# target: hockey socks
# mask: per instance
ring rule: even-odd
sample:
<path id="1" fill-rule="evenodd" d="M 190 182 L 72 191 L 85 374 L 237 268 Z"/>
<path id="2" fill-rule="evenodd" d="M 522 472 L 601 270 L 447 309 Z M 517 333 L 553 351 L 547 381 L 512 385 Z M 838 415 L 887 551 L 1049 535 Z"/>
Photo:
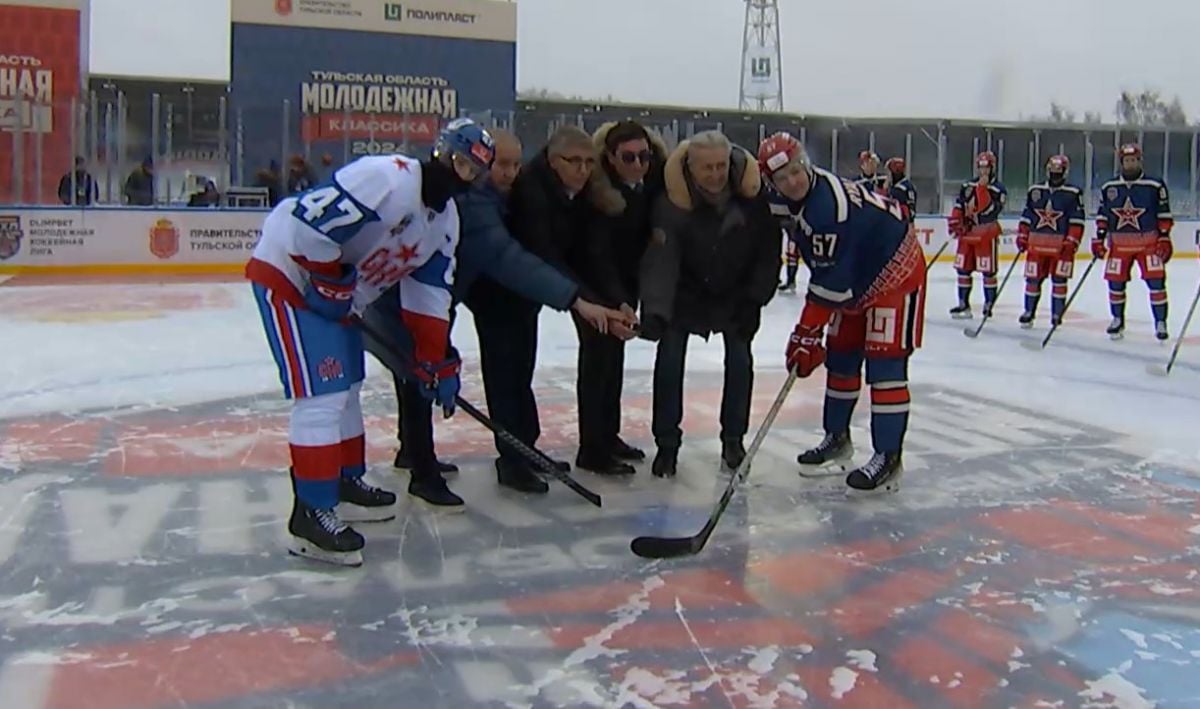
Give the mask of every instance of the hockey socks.
<path id="1" fill-rule="evenodd" d="M 1054 277 L 1052 280 L 1052 297 L 1051 310 L 1052 316 L 1056 321 L 1060 321 L 1065 311 L 1065 306 L 1068 294 L 1068 284 L 1065 278 Z"/>
<path id="2" fill-rule="evenodd" d="M 1027 278 L 1025 290 L 1024 307 L 1025 312 L 1032 314 L 1036 312 L 1041 296 L 1042 283 L 1041 279 Z"/>
<path id="3" fill-rule="evenodd" d="M 968 305 L 972 290 L 972 282 L 971 273 L 962 271 L 958 271 L 957 280 L 958 299 L 960 305 Z"/>
<path id="4" fill-rule="evenodd" d="M 997 298 L 998 288 L 998 282 L 995 274 L 984 274 L 983 279 L 985 299 L 985 313 L 990 310 L 995 303 Z"/>
<path id="5" fill-rule="evenodd" d="M 1123 321 L 1125 316 L 1126 288 L 1126 283 L 1122 282 L 1109 282 L 1109 295 L 1110 311 L 1114 319 L 1119 319 Z"/>
<path id="6" fill-rule="evenodd" d="M 1147 280 L 1147 286 L 1149 290 L 1149 298 L 1154 319 L 1156 323 L 1166 321 L 1168 313 L 1168 303 L 1165 282 L 1165 278 Z"/>
<path id="7" fill-rule="evenodd" d="M 874 450 L 878 453 L 892 453 L 901 451 L 907 427 L 911 399 L 907 379 L 907 357 L 867 360 L 867 376 L 871 389 L 871 431 Z"/>

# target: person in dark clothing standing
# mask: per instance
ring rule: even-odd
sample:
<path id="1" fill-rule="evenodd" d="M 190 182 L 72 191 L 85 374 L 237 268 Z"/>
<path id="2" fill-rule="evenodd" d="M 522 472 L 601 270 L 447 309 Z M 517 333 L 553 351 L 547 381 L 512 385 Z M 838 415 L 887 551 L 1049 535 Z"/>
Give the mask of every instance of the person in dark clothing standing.
<path id="1" fill-rule="evenodd" d="M 568 310 L 594 328 L 607 329 L 609 320 L 621 317 L 619 313 L 579 298 L 579 286 L 521 246 L 509 235 L 505 222 L 507 197 L 520 168 L 521 147 L 517 137 L 504 131 L 492 130 L 495 158 L 487 182 L 455 198 L 460 218 L 460 233 L 452 298 L 460 303 L 480 277 L 488 277 L 530 300 L 560 310 Z M 438 508 L 461 508 L 464 501 L 447 488 L 443 475 L 457 471 L 457 466 L 437 460 L 434 447 L 431 403 L 416 390 L 415 384 L 394 373 L 399 409 L 398 431 L 401 447 L 396 456 L 395 468 L 409 470 L 415 483 L 408 488 L 411 494 Z M 386 310 L 396 299 L 384 297 L 377 300 L 367 312 L 367 317 L 380 329 L 387 329 L 396 316 Z M 386 349 L 367 337 L 367 346 L 385 365 L 389 361 Z M 536 478 L 540 490 L 547 484 Z M 402 368 L 392 368 L 394 372 L 406 373 Z"/>
<path id="2" fill-rule="evenodd" d="M 154 167 L 151 157 L 146 157 L 138 167 L 129 174 L 124 186 L 124 193 L 127 203 L 132 206 L 151 206 L 155 204 L 155 188 Z"/>
<path id="3" fill-rule="evenodd" d="M 509 203 L 511 232 L 521 245 L 579 285 L 579 296 L 592 303 L 603 303 L 577 274 L 589 258 L 587 231 L 595 213 L 584 192 L 597 160 L 591 136 L 573 125 L 558 129 L 545 147 L 523 167 L 514 184 Z M 481 350 L 481 363 L 489 412 L 493 419 L 526 445 L 534 445 L 540 435 L 540 424 L 532 384 L 538 344 L 538 323 L 541 306 L 487 278 L 482 278 L 472 287 L 466 302 L 473 312 Z M 500 484 L 525 492 L 544 493 L 548 488 L 524 459 L 497 439 L 497 471 Z M 562 460 L 557 465 L 565 471 L 571 466 Z"/>
<path id="4" fill-rule="evenodd" d="M 62 204 L 72 206 L 91 206 L 98 197 L 98 188 L 93 178 L 87 170 L 84 158 L 77 156 L 74 161 L 74 170 L 62 176 L 58 186 L 58 196 Z"/>
<path id="5" fill-rule="evenodd" d="M 642 337 L 658 341 L 654 372 L 652 429 L 658 451 L 651 470 L 656 477 L 674 477 L 682 438 L 681 424 L 687 341 L 690 335 L 723 334 L 725 348 L 725 367 L 720 418 L 723 466 L 735 470 L 745 457 L 743 439 L 747 431 L 753 378 L 751 343 L 760 326 L 762 308 L 771 300 L 777 286 L 779 227 L 772 218 L 754 156 L 734 146 L 719 131 L 705 131 L 678 145 L 664 168 L 666 194 L 659 198 L 653 219 L 653 233 L 641 267 Z"/>
<path id="6" fill-rule="evenodd" d="M 598 213 L 592 220 L 588 236 L 591 256 L 580 277 L 609 304 L 620 309 L 629 318 L 635 317 L 639 296 L 638 269 L 650 235 L 650 218 L 653 201 L 663 190 L 663 169 L 669 150 L 661 138 L 633 120 L 603 124 L 592 137 L 600 157 L 600 167 L 592 173 L 587 195 Z M 645 453 L 620 439 L 622 390 L 624 374 L 624 336 L 633 337 L 633 331 L 623 332 L 621 323 L 613 326 L 615 337 L 597 332 L 575 316 L 579 342 L 577 377 L 579 444 L 576 467 L 606 475 L 634 474 L 634 468 L 624 461 L 644 460 Z"/>

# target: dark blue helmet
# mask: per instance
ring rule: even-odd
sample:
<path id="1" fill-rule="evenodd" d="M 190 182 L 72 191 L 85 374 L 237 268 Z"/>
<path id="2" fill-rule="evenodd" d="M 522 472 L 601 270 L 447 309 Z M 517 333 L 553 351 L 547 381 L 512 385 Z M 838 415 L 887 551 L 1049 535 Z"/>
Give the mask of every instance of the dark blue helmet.
<path id="1" fill-rule="evenodd" d="M 449 122 L 441 132 L 433 148 L 433 157 L 448 164 L 453 155 L 458 154 L 469 160 L 483 172 L 490 169 L 495 155 L 495 148 L 492 136 L 481 126 L 469 118 L 460 118 Z"/>

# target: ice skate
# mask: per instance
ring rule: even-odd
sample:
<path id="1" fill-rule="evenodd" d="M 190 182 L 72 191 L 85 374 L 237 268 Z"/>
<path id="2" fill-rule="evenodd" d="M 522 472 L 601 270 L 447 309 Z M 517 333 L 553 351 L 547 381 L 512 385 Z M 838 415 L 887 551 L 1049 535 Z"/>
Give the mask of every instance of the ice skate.
<path id="1" fill-rule="evenodd" d="M 674 478 L 677 473 L 677 465 L 678 449 L 660 447 L 652 463 L 652 473 L 655 477 L 664 478 Z"/>
<path id="2" fill-rule="evenodd" d="M 778 288 L 778 292 L 786 294 L 796 294 L 796 287 L 795 283 L 782 283 Z"/>
<path id="3" fill-rule="evenodd" d="M 861 467 L 850 472 L 846 479 L 846 484 L 855 491 L 870 492 L 896 492 L 899 488 L 899 480 L 903 472 L 900 452 L 892 453 L 875 453 L 869 461 Z"/>
<path id="4" fill-rule="evenodd" d="M 982 313 L 983 317 L 988 318 L 992 318 L 993 314 L 994 303 L 988 302 L 983 306 Z"/>
<path id="5" fill-rule="evenodd" d="M 290 554 L 336 565 L 356 567 L 363 564 L 362 551 L 365 544 L 363 537 L 341 521 L 334 510 L 320 510 L 309 507 L 297 499 L 294 504 L 288 527 L 291 538 L 288 546 Z"/>
<path id="6" fill-rule="evenodd" d="M 380 522 L 389 521 L 395 518 L 395 509 L 396 495 L 389 491 L 369 485 L 360 477 L 354 478 L 342 478 L 339 482 L 339 495 L 340 503 L 338 507 L 339 516 L 344 520 L 350 522 Z"/>
<path id="7" fill-rule="evenodd" d="M 799 473 L 803 477 L 827 477 L 837 475 L 846 472 L 854 455 L 854 451 L 849 432 L 827 433 L 821 442 L 817 446 L 802 453 L 798 456 L 797 460 L 801 467 Z"/>
<path id="8" fill-rule="evenodd" d="M 1052 326 L 1061 326 L 1063 320 L 1062 315 L 1056 315 L 1051 315 L 1051 322 L 1050 320 Z"/>
<path id="9" fill-rule="evenodd" d="M 972 319 L 973 315 L 969 304 L 964 303 L 960 303 L 955 307 L 950 309 L 949 313 L 953 319 Z"/>
<path id="10" fill-rule="evenodd" d="M 1106 332 L 1112 340 L 1119 340 L 1123 339 L 1123 332 L 1125 328 L 1125 322 L 1123 317 L 1114 317 L 1106 330 Z"/>
<path id="11" fill-rule="evenodd" d="M 1018 320 L 1019 324 L 1022 329 L 1032 329 L 1035 317 L 1034 312 L 1026 310 L 1020 315 Z"/>
<path id="12" fill-rule="evenodd" d="M 1165 321 L 1156 321 L 1155 326 L 1155 336 L 1157 340 L 1162 341 L 1169 339 L 1169 332 L 1167 324 Z"/>
<path id="13" fill-rule="evenodd" d="M 410 482 L 408 488 L 408 494 L 426 506 L 437 511 L 448 512 L 462 512 L 465 507 L 463 499 L 448 489 L 444 479 L 439 474 L 425 477 L 414 477 Z"/>

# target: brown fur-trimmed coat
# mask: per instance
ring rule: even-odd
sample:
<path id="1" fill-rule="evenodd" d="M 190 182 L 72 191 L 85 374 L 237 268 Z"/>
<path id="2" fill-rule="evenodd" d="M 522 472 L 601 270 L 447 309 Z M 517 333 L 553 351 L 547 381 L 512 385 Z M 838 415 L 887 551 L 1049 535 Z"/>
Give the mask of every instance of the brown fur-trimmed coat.
<path id="1" fill-rule="evenodd" d="M 715 332 L 728 332 L 747 339 L 752 338 L 760 326 L 761 309 L 773 298 L 778 280 L 781 237 L 779 227 L 771 215 L 756 162 L 748 152 L 735 146 L 732 152 L 729 183 L 733 195 L 723 214 L 700 196 L 686 168 L 687 141 L 683 141 L 670 156 L 664 170 L 665 193 L 658 200 L 653 218 L 653 236 L 643 258 L 641 270 L 643 332 L 650 337 L 669 326 L 705 336 Z"/>
<path id="2" fill-rule="evenodd" d="M 592 222 L 589 239 L 593 247 L 593 264 L 588 273 L 589 285 L 613 306 L 627 304 L 636 309 L 640 293 L 639 282 L 640 263 L 651 234 L 651 215 L 655 200 L 664 190 L 663 171 L 670 152 L 665 142 L 656 132 L 647 129 L 652 157 L 649 170 L 640 188 L 635 190 L 622 181 L 606 157 L 605 139 L 617 122 L 610 122 L 602 125 L 592 136 L 599 158 L 599 165 L 592 175 L 587 190 L 589 200 L 598 212 Z"/>

